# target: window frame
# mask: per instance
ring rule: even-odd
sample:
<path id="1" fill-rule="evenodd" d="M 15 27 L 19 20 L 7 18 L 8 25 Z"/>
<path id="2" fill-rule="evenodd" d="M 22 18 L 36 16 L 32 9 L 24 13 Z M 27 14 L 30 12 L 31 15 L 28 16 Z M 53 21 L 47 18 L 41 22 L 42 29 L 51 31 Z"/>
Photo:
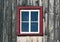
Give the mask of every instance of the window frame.
<path id="1" fill-rule="evenodd" d="M 37 7 L 39 6 L 28 6 L 22 7 L 24 6 L 18 6 L 17 8 L 16 21 L 16 32 L 17 36 L 42 36 L 43 34 L 43 12 L 42 14 L 43 10 L 42 12 L 42 6 Z M 39 33 L 21 33 L 20 30 L 20 24 L 21 26 L 20 21 L 20 10 L 39 10 L 40 12 L 39 18 L 40 16 L 39 21 L 40 21 L 39 24 L 40 25 L 39 28 Z"/>
<path id="2" fill-rule="evenodd" d="M 39 32 L 40 29 L 39 28 L 40 23 L 39 23 L 40 11 L 41 10 L 20 10 L 20 32 L 22 34 L 36 34 L 34 33 L 38 34 Z M 21 20 L 23 19 L 21 19 L 22 13 L 21 12 L 25 11 L 23 12 L 29 12 L 29 23 L 28 21 L 29 25 L 29 32 L 23 32 L 21 31 L 22 27 L 21 29 L 22 24 L 21 26 L 22 23 L 21 22 L 25 22 Z M 31 21 L 32 23 L 31 17 L 31 13 L 32 11 L 37 12 L 38 12 L 38 19 L 37 24 L 38 22 L 38 29 L 37 27 L 38 31 L 38 32 L 31 32 Z M 27 22 L 27 21 L 26 20 L 26 22 Z M 34 21 L 33 20 L 33 22 L 34 22 Z M 36 21 L 35 22 L 36 24 Z"/>

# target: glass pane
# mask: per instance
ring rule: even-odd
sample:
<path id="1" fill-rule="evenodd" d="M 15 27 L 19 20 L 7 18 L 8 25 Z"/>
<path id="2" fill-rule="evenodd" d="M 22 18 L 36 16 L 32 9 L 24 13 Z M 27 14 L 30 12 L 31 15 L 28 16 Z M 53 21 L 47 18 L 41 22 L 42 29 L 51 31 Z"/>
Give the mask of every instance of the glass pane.
<path id="1" fill-rule="evenodd" d="M 31 23 L 31 32 L 38 32 L 38 23 Z"/>
<path id="2" fill-rule="evenodd" d="M 31 14 L 31 21 L 38 21 L 38 11 L 32 11 Z"/>
<path id="3" fill-rule="evenodd" d="M 29 32 L 29 24 L 27 23 L 22 23 L 22 32 Z"/>
<path id="4" fill-rule="evenodd" d="M 28 21 L 29 19 L 29 12 L 27 11 L 28 12 L 24 11 L 22 13 L 22 21 Z"/>

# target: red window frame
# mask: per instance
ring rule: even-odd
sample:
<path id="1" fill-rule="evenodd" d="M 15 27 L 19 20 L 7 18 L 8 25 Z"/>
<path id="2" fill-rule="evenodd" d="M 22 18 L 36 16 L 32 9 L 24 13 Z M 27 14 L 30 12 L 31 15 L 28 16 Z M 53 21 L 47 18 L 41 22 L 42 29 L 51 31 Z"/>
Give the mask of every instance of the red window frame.
<path id="1" fill-rule="evenodd" d="M 17 36 L 42 36 L 43 34 L 43 11 L 41 10 L 43 10 L 42 7 L 42 6 L 37 7 L 39 6 L 18 6 L 17 8 L 16 21 L 16 32 Z M 39 34 L 21 34 L 20 31 L 20 10 L 38 10 L 36 9 L 40 10 L 40 29 Z"/>

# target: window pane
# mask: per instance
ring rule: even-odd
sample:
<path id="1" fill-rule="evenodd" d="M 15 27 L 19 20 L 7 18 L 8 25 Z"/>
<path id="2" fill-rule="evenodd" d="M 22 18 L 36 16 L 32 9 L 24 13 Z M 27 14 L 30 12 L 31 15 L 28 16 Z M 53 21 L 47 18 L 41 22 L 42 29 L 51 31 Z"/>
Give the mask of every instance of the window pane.
<path id="1" fill-rule="evenodd" d="M 29 30 L 29 24 L 27 23 L 22 23 L 22 32 L 28 32 Z"/>
<path id="2" fill-rule="evenodd" d="M 29 19 L 29 12 L 27 11 L 28 12 L 24 11 L 22 13 L 22 21 L 28 21 Z"/>
<path id="3" fill-rule="evenodd" d="M 31 23 L 31 32 L 38 32 L 38 23 Z"/>
<path id="4" fill-rule="evenodd" d="M 38 21 L 38 11 L 32 11 L 31 14 L 31 21 Z"/>

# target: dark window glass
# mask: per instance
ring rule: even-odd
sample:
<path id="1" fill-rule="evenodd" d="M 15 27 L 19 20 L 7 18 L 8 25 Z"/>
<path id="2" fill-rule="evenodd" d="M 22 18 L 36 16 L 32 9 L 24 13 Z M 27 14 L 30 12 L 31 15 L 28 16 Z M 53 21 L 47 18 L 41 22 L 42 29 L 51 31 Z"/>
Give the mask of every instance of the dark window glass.
<path id="1" fill-rule="evenodd" d="M 31 23 L 31 32 L 38 32 L 38 23 Z"/>
<path id="2" fill-rule="evenodd" d="M 29 32 L 29 24 L 27 23 L 22 23 L 22 32 Z"/>
<path id="3" fill-rule="evenodd" d="M 36 11 L 37 12 L 33 11 L 31 13 L 31 21 L 38 21 L 38 12 Z"/>
<path id="4" fill-rule="evenodd" d="M 28 12 L 24 11 L 22 13 L 22 21 L 28 21 L 29 19 L 29 12 L 27 11 Z"/>

